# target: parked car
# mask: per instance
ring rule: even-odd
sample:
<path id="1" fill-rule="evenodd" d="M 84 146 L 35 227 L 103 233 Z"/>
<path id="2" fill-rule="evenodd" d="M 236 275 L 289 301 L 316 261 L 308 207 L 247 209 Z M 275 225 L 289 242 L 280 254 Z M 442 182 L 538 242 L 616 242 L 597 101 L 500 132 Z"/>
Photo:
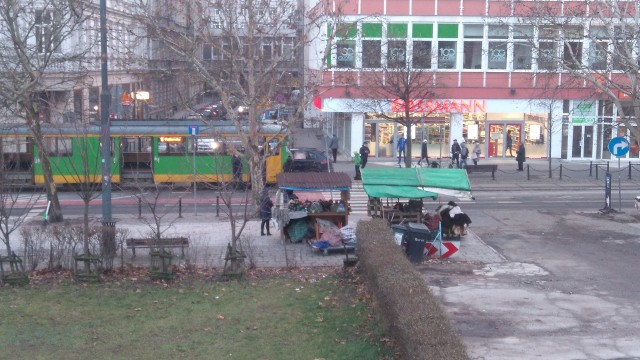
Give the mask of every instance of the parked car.
<path id="1" fill-rule="evenodd" d="M 293 148 L 289 149 L 290 155 L 284 166 L 284 172 L 327 172 L 329 168 L 329 164 L 325 152 L 321 150 L 313 148 Z"/>

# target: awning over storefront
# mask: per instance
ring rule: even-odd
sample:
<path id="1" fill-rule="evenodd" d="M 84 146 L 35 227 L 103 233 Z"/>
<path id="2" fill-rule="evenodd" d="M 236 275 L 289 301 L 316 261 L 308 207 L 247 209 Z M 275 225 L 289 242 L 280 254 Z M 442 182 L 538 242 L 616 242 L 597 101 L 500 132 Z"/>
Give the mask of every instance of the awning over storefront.
<path id="1" fill-rule="evenodd" d="M 364 190 L 369 196 L 376 197 L 403 198 L 421 198 L 430 197 L 435 199 L 439 195 L 447 195 L 462 199 L 473 199 L 467 174 L 464 169 L 422 168 L 366 168 L 361 171 Z"/>

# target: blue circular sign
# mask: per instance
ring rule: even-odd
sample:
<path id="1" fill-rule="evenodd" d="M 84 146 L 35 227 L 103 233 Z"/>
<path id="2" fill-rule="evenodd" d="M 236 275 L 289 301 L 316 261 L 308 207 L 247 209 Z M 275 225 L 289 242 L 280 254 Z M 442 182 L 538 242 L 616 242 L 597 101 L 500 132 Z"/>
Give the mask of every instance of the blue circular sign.
<path id="1" fill-rule="evenodd" d="M 629 151 L 630 145 L 628 141 L 625 137 L 613 137 L 608 144 L 608 148 L 611 154 L 617 157 L 621 157 L 626 155 Z"/>

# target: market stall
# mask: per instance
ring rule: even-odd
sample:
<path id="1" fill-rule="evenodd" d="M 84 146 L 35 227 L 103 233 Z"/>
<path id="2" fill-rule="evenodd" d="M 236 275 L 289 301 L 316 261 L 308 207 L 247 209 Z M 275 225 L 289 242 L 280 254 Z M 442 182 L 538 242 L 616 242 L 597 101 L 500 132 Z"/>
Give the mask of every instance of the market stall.
<path id="1" fill-rule="evenodd" d="M 281 232 L 282 241 L 301 242 L 307 239 L 311 242 L 326 241 L 328 245 L 342 246 L 341 239 L 344 231 L 340 231 L 348 225 L 348 220 L 351 179 L 346 173 L 282 173 L 277 175 L 278 193 L 276 197 L 276 205 L 273 211 L 273 216 Z M 323 191 L 335 192 L 336 198 L 327 200 L 320 195 Z M 320 196 L 306 196 L 310 193 Z"/>

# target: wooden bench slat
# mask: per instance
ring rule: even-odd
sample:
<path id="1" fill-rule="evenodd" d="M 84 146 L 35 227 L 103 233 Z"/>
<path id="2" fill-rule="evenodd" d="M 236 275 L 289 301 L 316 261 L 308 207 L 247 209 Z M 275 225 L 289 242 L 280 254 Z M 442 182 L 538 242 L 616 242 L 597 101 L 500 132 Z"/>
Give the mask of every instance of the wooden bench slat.
<path id="1" fill-rule="evenodd" d="M 173 248 L 180 247 L 182 251 L 182 256 L 184 256 L 184 247 L 188 247 L 189 243 L 188 238 L 182 237 L 176 238 L 164 238 L 160 239 L 142 238 L 132 238 L 126 239 L 126 247 L 132 249 L 134 258 L 135 256 L 135 249 L 138 248 L 167 247 L 171 247 Z"/>

